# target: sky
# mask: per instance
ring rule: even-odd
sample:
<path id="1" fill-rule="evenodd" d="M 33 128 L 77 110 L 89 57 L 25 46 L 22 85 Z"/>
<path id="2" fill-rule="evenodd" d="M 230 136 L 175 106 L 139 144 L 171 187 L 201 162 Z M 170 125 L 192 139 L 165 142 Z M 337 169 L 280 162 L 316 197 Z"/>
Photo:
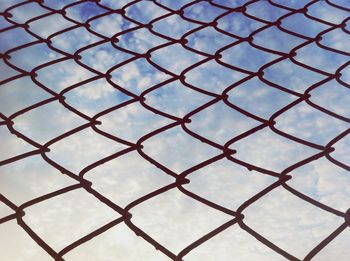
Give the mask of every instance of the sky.
<path id="1" fill-rule="evenodd" d="M 1 53 L 0 92 L 0 261 L 38 261 L 55 260 L 11 217 L 17 207 L 24 206 L 23 222 L 55 252 L 64 251 L 63 260 L 71 261 L 148 260 L 172 260 L 131 229 L 135 226 L 168 250 L 173 257 L 184 252 L 183 260 L 239 260 L 289 260 L 260 241 L 243 224 L 298 260 L 303 260 L 313 249 L 338 228 L 343 228 L 345 212 L 350 208 L 350 137 L 349 132 L 350 112 L 348 105 L 350 101 L 350 10 L 344 10 L 347 0 L 317 1 L 250 1 L 245 0 L 175 1 L 166 0 L 146 1 L 102 1 L 45 0 L 40 5 L 37 1 L 5 0 L 0 2 L 0 49 Z M 349 255 L 350 228 L 347 227 L 312 259 L 346 261 Z M 94 196 L 96 192 L 120 208 L 127 208 L 132 215 L 130 222 L 120 222 L 121 214 Z M 72 249 L 65 248 L 107 224 L 113 224 L 111 228 Z M 247 201 L 273 185 L 286 173 L 291 177 L 283 186 L 277 186 L 253 202 Z M 73 189 L 31 205 L 25 203 L 68 187 Z M 192 249 L 193 243 L 219 228 L 219 232 Z M 243 223 L 237 224 L 232 213 L 240 209 L 244 216 Z M 78 185 L 79 176 L 92 183 L 90 190 Z M 318 157 L 325 147 L 334 149 L 327 157 Z M 11 129 L 36 142 L 32 144 L 12 133 Z M 187 183 L 177 187 L 176 180 L 186 174 Z M 261 123 L 274 120 L 274 124 L 260 129 Z M 50 150 L 41 154 L 36 148 L 43 146 Z M 124 8 L 125 14 L 108 11 Z M 62 139 L 55 139 L 66 132 L 70 135 Z M 305 13 L 296 11 L 306 6 Z M 150 194 L 145 201 L 137 201 Z M 65 13 L 54 11 L 64 8 Z M 151 194 L 162 189 L 162 193 Z"/>

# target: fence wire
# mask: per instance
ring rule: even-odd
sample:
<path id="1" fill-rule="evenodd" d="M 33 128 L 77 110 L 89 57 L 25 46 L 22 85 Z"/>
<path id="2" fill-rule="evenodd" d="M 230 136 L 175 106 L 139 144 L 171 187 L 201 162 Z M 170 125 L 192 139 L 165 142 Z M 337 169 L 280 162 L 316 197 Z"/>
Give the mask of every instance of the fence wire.
<path id="1" fill-rule="evenodd" d="M 188 253 L 232 226 L 238 226 L 266 246 L 288 260 L 300 260 L 299 258 L 279 247 L 277 242 L 272 242 L 246 224 L 244 210 L 277 188 L 283 188 L 306 202 L 343 219 L 343 223 L 318 244 L 314 246 L 302 260 L 311 260 L 350 225 L 350 211 L 343 212 L 315 200 L 288 185 L 288 181 L 293 178 L 290 172 L 320 158 L 324 158 L 343 169 L 349 172 L 350 166 L 333 156 L 334 145 L 349 134 L 350 128 L 344 131 L 324 145 L 317 144 L 296 136 L 284 132 L 276 127 L 277 117 L 304 102 L 321 112 L 346 123 L 350 123 L 350 119 L 311 100 L 311 92 L 333 80 L 346 89 L 350 86 L 341 76 L 344 69 L 350 65 L 349 52 L 336 45 L 330 47 L 322 43 L 322 39 L 336 30 L 350 37 L 350 32 L 347 26 L 350 16 L 337 23 L 309 13 L 311 9 L 322 1 L 286 1 L 278 0 L 226 1 L 210 0 L 182 1 L 176 2 L 155 0 L 147 1 L 163 12 L 153 12 L 158 15 L 150 20 L 137 18 L 128 11 L 134 6 L 146 1 L 133 1 L 113 2 L 88 0 L 55 2 L 43 0 L 29 0 L 13 4 L 2 11 L 1 15 L 10 25 L 0 30 L 1 34 L 20 28 L 37 40 L 17 46 L 12 46 L 0 55 L 5 65 L 15 70 L 18 74 L 1 80 L 2 85 L 23 77 L 29 77 L 40 88 L 49 94 L 49 98 L 7 116 L 0 114 L 1 120 L 0 125 L 5 126 L 14 135 L 37 149 L 1 161 L 0 166 L 8 165 L 34 155 L 39 155 L 51 166 L 79 183 L 39 197 L 18 206 L 4 195 L 0 194 L 0 200 L 16 212 L 0 219 L 0 224 L 16 219 L 19 226 L 42 248 L 55 260 L 64 260 L 63 256 L 93 238 L 122 223 L 172 260 L 183 260 Z M 213 208 L 231 217 L 230 221 L 203 236 L 178 253 L 174 253 L 136 225 L 130 212 L 136 206 L 170 190 L 178 190 L 209 208 Z M 83 189 L 98 199 L 100 204 L 106 205 L 121 215 L 121 217 L 85 236 L 58 252 L 36 233 L 24 220 L 26 208 L 77 189 Z M 137 152 L 146 161 L 161 169 L 164 174 L 173 177 L 173 183 L 135 200 L 124 208 L 114 203 L 93 188 L 93 183 L 84 177 L 88 171 L 97 168 L 103 164 L 131 152 Z M 275 182 L 247 200 L 236 209 L 227 208 L 186 190 L 186 184 L 191 183 L 191 174 L 223 158 L 244 167 L 275 178 Z M 253 136 L 267 128 L 276 134 L 299 144 L 319 151 L 315 154 L 289 166 L 279 173 L 266 168 L 249 163 L 235 157 L 236 151 L 230 148 L 235 143 L 249 136 Z M 143 142 L 177 126 L 193 138 L 222 151 L 219 155 L 194 166 L 180 173 L 175 172 L 149 155 L 144 151 Z M 116 143 L 124 145 L 128 148 L 87 166 L 79 173 L 74 173 L 48 157 L 50 146 L 74 134 L 89 129 Z M 15 118 L 54 101 L 58 102 L 67 109 L 88 122 L 43 144 L 26 136 L 16 128 Z M 173 122 L 147 134 L 135 142 L 131 142 L 98 129 L 99 117 L 138 102 L 144 108 Z M 221 101 L 229 108 L 255 121 L 258 125 L 251 129 L 233 137 L 223 145 L 188 128 L 192 117 Z M 255 115 L 229 100 L 229 92 L 253 78 L 258 79 L 280 93 L 287 93 L 294 96 L 295 100 L 272 114 L 268 119 Z M 92 83 L 104 78 L 113 87 L 130 97 L 128 101 L 104 110 L 91 117 L 66 102 L 65 95 L 87 83 Z M 185 86 L 201 95 L 206 95 L 210 101 L 181 117 L 172 115 L 153 107 L 147 103 L 146 95 L 159 89 L 174 80 L 179 80 Z M 170 78 L 146 89 L 141 94 L 137 94 L 115 83 L 112 79 L 111 73 L 119 68 L 140 58 L 144 59 L 150 64 Z M 188 83 L 185 74 L 205 64 L 213 61 L 230 70 L 247 74 L 244 78 L 233 84 L 228 86 L 219 94 Z M 294 91 L 287 87 L 270 82 L 264 76 L 265 69 L 284 61 L 288 61 L 306 70 L 311 71 L 325 78 L 306 89 L 303 93 Z M 91 72 L 94 76 L 56 92 L 36 79 L 40 70 L 63 61 L 72 61 Z M 205 57 L 200 61 L 192 64 L 179 73 L 175 73 L 152 59 L 153 52 L 179 43 L 184 50 Z M 82 61 L 81 53 L 106 43 L 111 43 L 116 51 L 128 54 L 131 58 L 110 67 L 107 72 L 103 72 Z M 256 71 L 240 67 L 223 61 L 222 52 L 241 44 L 247 44 L 256 51 L 260 51 L 277 56 L 272 60 L 261 64 L 252 57 L 245 57 L 258 66 Z M 336 55 L 341 55 L 346 58 L 346 62 L 337 67 L 332 73 L 302 62 L 302 54 L 298 53 L 301 49 L 313 44 Z M 27 71 L 15 65 L 11 60 L 16 53 L 40 43 L 44 44 L 53 52 L 61 55 L 61 58 L 39 64 L 34 68 Z M 53 45 L 52 39 L 77 28 L 84 28 L 93 35 L 97 36 L 100 40 L 83 46 L 77 46 L 77 50 L 72 54 Z M 189 45 L 188 37 L 205 29 L 212 29 L 224 35 L 233 41 L 210 53 Z M 272 28 L 302 40 L 300 44 L 294 46 L 287 52 L 264 43 L 256 43 L 255 35 Z M 118 45 L 119 40 L 127 34 L 144 28 L 150 35 L 159 37 L 164 42 L 140 53 L 127 46 Z M 261 27 L 253 30 L 245 36 L 234 34 L 219 27 L 219 21 L 230 14 L 238 14 L 252 21 L 262 23 Z M 293 31 L 282 26 L 283 20 L 292 18 L 297 14 L 302 15 L 310 21 L 326 25 L 325 29 L 312 36 Z M 91 25 L 96 19 L 109 17 L 116 14 L 122 17 L 120 23 L 130 22 L 136 26 L 121 29 L 113 36 L 107 36 L 96 30 Z M 155 30 L 155 23 L 175 16 L 179 20 L 195 26 L 177 38 Z M 34 30 L 31 25 L 52 15 L 58 15 L 74 25 L 50 33 L 45 39 L 42 33 Z M 90 16 L 84 21 L 74 19 L 68 14 L 72 8 L 87 2 L 99 11 L 99 15 Z M 285 13 L 274 20 L 270 21 L 265 17 L 263 12 L 253 14 L 248 11 L 251 5 L 262 2 Z M 37 15 L 22 23 L 12 17 L 17 9 L 24 9 L 30 2 L 43 9 L 45 13 Z M 344 14 L 349 14 L 350 6 L 345 6 L 347 1 L 334 1 L 326 0 L 321 2 L 328 8 L 340 11 Z M 205 2 L 205 8 L 200 11 L 198 17 L 187 17 L 186 13 L 188 9 Z M 205 13 L 209 18 L 201 19 Z M 43 127 L 46 122 L 39 122 Z"/>

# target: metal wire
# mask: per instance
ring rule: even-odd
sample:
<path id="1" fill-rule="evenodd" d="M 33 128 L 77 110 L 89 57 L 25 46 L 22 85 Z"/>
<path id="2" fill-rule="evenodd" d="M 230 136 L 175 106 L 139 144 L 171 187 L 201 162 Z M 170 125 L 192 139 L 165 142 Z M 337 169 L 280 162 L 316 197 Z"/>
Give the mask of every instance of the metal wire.
<path id="1" fill-rule="evenodd" d="M 16 212 L 0 219 L 1 224 L 15 219 L 24 231 L 55 260 L 64 260 L 63 255 L 123 222 L 140 237 L 173 260 L 181 260 L 191 251 L 203 243 L 232 226 L 237 226 L 249 233 L 262 243 L 288 260 L 300 260 L 264 237 L 245 224 L 244 213 L 245 209 L 277 188 L 283 188 L 303 200 L 321 209 L 344 219 L 343 223 L 320 243 L 314 246 L 302 260 L 310 260 L 350 225 L 350 211 L 343 212 L 323 204 L 288 186 L 287 181 L 292 179 L 290 172 L 320 158 L 326 158 L 334 164 L 348 171 L 350 167 L 332 156 L 333 145 L 350 133 L 348 129 L 332 139 L 325 145 L 319 145 L 276 129 L 276 118 L 299 104 L 304 102 L 323 113 L 347 123 L 350 119 L 310 101 L 311 91 L 333 80 L 345 88 L 350 87 L 341 77 L 343 69 L 350 65 L 350 60 L 338 67 L 335 73 L 330 73 L 303 63 L 296 59 L 297 53 L 301 48 L 314 43 L 320 48 L 349 58 L 350 52 L 327 46 L 321 43 L 322 37 L 336 30 L 340 30 L 349 36 L 350 33 L 346 27 L 349 17 L 338 23 L 329 22 L 309 14 L 309 9 L 320 1 L 311 1 L 297 9 L 288 6 L 285 1 L 269 0 L 265 2 L 269 5 L 287 12 L 275 21 L 270 21 L 247 12 L 250 6 L 260 0 L 232 2 L 208 0 L 209 8 L 203 11 L 209 13 L 213 8 L 223 11 L 209 22 L 200 21 L 185 16 L 186 9 L 203 1 L 187 1 L 179 10 L 173 10 L 162 1 L 155 0 L 150 1 L 167 13 L 153 19 L 147 23 L 142 23 L 129 16 L 127 10 L 141 1 L 130 1 L 119 9 L 114 9 L 100 1 L 87 0 L 77 1 L 55 9 L 43 0 L 29 0 L 12 5 L 2 12 L 2 16 L 11 26 L 1 29 L 1 33 L 21 28 L 29 35 L 35 37 L 35 41 L 11 48 L 0 55 L 6 65 L 17 71 L 17 75 L 2 80 L 1 85 L 29 75 L 31 80 L 43 90 L 49 93 L 51 97 L 7 116 L 0 114 L 1 120 L 0 125 L 6 125 L 11 133 L 36 148 L 35 150 L 1 161 L 0 166 L 7 165 L 34 155 L 39 155 L 54 168 L 78 182 L 78 185 L 73 185 L 34 199 L 17 207 L 11 200 L 0 193 L 0 200 Z M 202 237 L 178 253 L 171 252 L 166 245 L 162 245 L 133 223 L 130 209 L 171 189 L 176 189 L 207 206 L 223 212 L 232 217 L 230 221 Z M 76 189 L 84 189 L 112 209 L 119 213 L 122 217 L 98 229 L 61 250 L 57 252 L 46 242 L 23 220 L 26 208 Z M 116 158 L 136 150 L 144 159 L 163 171 L 165 175 L 169 175 L 175 179 L 172 184 L 157 190 L 134 201 L 124 208 L 117 205 L 92 188 L 92 183 L 83 177 L 88 171 Z M 276 178 L 274 183 L 245 201 L 238 209 L 227 209 L 188 191 L 184 185 L 190 182 L 192 173 L 224 158 L 245 167 Z M 318 150 L 318 153 L 288 167 L 279 173 L 242 161 L 235 157 L 236 151 L 229 148 L 233 143 L 259 132 L 266 127 L 276 134 L 307 147 Z M 174 172 L 147 154 L 143 149 L 143 143 L 148 139 L 177 126 L 192 137 L 222 151 L 219 155 L 203 162 L 179 174 Z M 48 157 L 51 145 L 64 139 L 73 134 L 89 128 L 112 141 L 126 145 L 126 149 L 96 162 L 86 167 L 79 173 L 73 173 Z M 56 100 L 67 109 L 89 122 L 53 139 L 43 145 L 25 135 L 16 129 L 15 118 L 29 111 L 40 107 Z M 222 146 L 211 140 L 200 135 L 187 127 L 191 117 L 220 101 L 230 108 L 246 116 L 259 123 L 257 127 L 233 137 Z M 100 116 L 120 109 L 133 103 L 139 103 L 146 109 L 172 121 L 172 123 L 142 136 L 135 144 L 98 129 Z M 296 96 L 294 101 L 277 111 L 268 119 L 264 119 L 245 110 L 230 101 L 228 92 L 253 78 L 257 78 L 275 90 Z M 70 90 L 77 89 L 84 84 L 93 82 L 99 79 L 105 79 L 111 86 L 131 97 L 128 101 L 105 110 L 91 117 L 66 103 L 65 96 Z M 211 100 L 180 118 L 166 113 L 150 106 L 146 101 L 145 95 L 158 89 L 175 80 L 179 80 L 185 86 L 203 95 L 207 95 Z M 122 66 L 140 58 L 145 58 L 147 62 L 171 78 L 152 87 L 138 95 L 112 81 L 111 73 Z M 186 82 L 185 73 L 213 60 L 226 68 L 248 74 L 243 79 L 225 88 L 221 94 L 212 93 Z M 287 60 L 326 78 L 307 88 L 304 93 L 299 93 L 271 82 L 264 78 L 264 70 L 271 66 Z M 55 92 L 37 80 L 37 70 L 68 60 L 73 61 L 96 76 L 67 87 L 60 92 Z M 263 65 L 255 72 L 223 62 L 221 52 L 243 43 L 248 43 L 252 48 L 276 55 L 277 58 Z M 174 73 L 156 63 L 151 58 L 153 52 L 178 43 L 188 51 L 201 55 L 206 58 L 191 65 L 179 74 Z M 108 69 L 107 73 L 98 71 L 82 61 L 80 53 L 105 43 L 111 43 L 116 50 L 130 54 L 131 58 Z M 46 44 L 53 52 L 61 54 L 63 58 L 56 59 L 39 65 L 29 71 L 17 67 L 11 60 L 11 56 L 20 50 L 25 49 L 39 43 Z M 78 49 L 73 55 L 53 46 L 51 39 L 76 28 L 84 28 L 92 34 L 98 36 L 101 40 Z M 254 41 L 254 35 L 269 28 L 277 28 L 281 31 L 306 41 L 294 47 L 287 53 L 260 45 Z M 233 42 L 219 49 L 213 54 L 198 50 L 188 45 L 188 36 L 207 28 L 211 28 L 231 38 Z M 166 41 L 162 44 L 154 47 L 141 54 L 121 47 L 117 44 L 120 37 L 126 34 L 143 28 Z M 263 23 L 262 27 L 254 31 L 245 37 L 233 34 L 218 27 L 218 21 L 225 16 L 238 13 L 249 19 Z M 282 21 L 296 14 L 301 14 L 309 19 L 328 26 L 325 30 L 321 31 L 314 37 L 302 35 L 281 26 Z M 121 31 L 111 37 L 106 36 L 94 30 L 90 25 L 96 19 L 109 16 L 117 13 L 125 20 L 137 25 Z M 154 24 L 173 15 L 198 27 L 185 33 L 180 38 L 175 39 L 154 30 Z M 32 30 L 31 23 L 48 17 L 53 14 L 57 14 L 75 25 L 55 32 L 45 39 Z M 101 14 L 91 17 L 84 22 L 78 21 L 67 15 L 67 10 L 77 5 L 88 2 L 103 10 Z M 12 19 L 12 13 L 28 3 L 34 3 L 48 12 L 32 18 L 21 24 Z M 328 6 L 349 13 L 350 8 L 327 0 L 323 2 Z"/>

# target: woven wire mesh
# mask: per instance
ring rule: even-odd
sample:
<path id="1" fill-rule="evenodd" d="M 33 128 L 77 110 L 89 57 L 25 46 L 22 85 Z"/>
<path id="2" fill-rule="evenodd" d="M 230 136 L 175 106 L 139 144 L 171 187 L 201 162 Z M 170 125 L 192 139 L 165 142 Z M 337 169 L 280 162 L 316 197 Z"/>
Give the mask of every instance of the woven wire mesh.
<path id="1" fill-rule="evenodd" d="M 330 204 L 324 204 L 288 185 L 294 177 L 291 172 L 322 158 L 346 171 L 350 169 L 346 162 L 332 155 L 337 144 L 346 138 L 350 131 L 348 124 L 350 119 L 343 113 L 313 101 L 313 92 L 332 82 L 345 89 L 350 87 L 343 75 L 350 64 L 350 50 L 346 45 L 325 43 L 323 39 L 335 32 L 349 38 L 350 34 L 348 23 L 350 7 L 346 5 L 346 1 L 285 1 L 279 0 L 257 1 L 159 1 L 94 1 L 90 0 L 57 2 L 39 0 L 5 4 L 1 14 L 7 25 L 1 29 L 1 35 L 19 29 L 24 33 L 31 36 L 33 40 L 14 46 L 11 41 L 1 55 L 4 66 L 15 73 L 0 80 L 3 86 L 28 76 L 37 87 L 47 93 L 49 97 L 8 115 L 1 113 L 1 126 L 7 128 L 14 135 L 36 149 L 1 160 L 0 166 L 4 167 L 37 155 L 64 175 L 73 180 L 74 184 L 17 205 L 5 194 L 0 195 L 1 201 L 15 212 L 0 218 L 1 225 L 13 220 L 43 249 L 55 260 L 64 260 L 64 255 L 80 247 L 89 240 L 99 237 L 112 228 L 123 223 L 146 242 L 154 246 L 159 252 L 160 260 L 166 256 L 173 260 L 183 260 L 192 251 L 234 226 L 250 234 L 252 240 L 258 241 L 279 255 L 280 259 L 297 260 L 311 260 L 350 226 L 350 212 L 338 209 Z M 245 222 L 245 211 L 253 204 L 260 201 L 278 188 L 287 191 L 303 201 L 337 217 L 342 223 L 318 243 L 310 248 L 305 256 L 296 256 L 279 246 L 279 242 L 273 242 Z M 158 241 L 133 222 L 132 209 L 173 189 L 177 190 L 208 208 L 212 208 L 227 216 L 229 221 L 208 232 L 177 253 Z M 121 216 L 57 251 L 29 225 L 25 222 L 26 210 L 36 205 L 75 190 L 84 190 Z M 93 183 L 84 175 L 106 163 L 135 151 L 146 161 L 161 170 L 162 174 L 172 178 L 173 182 L 138 198 L 123 207 L 96 190 Z M 186 189 L 196 171 L 202 170 L 225 158 L 233 163 L 262 175 L 271 176 L 273 182 L 244 201 L 237 209 L 230 209 Z M 240 149 L 234 144 L 255 136 L 267 129 L 296 146 L 311 148 L 316 152 L 302 158 L 280 171 L 275 171 L 240 157 Z M 193 139 L 219 151 L 216 155 L 200 161 L 182 171 L 176 171 L 165 163 L 147 152 L 145 143 L 175 128 L 179 128 Z M 123 145 L 122 149 L 85 166 L 78 172 L 72 171 L 50 158 L 51 146 L 88 129 L 116 144 Z M 16 119 L 20 116 L 55 102 L 87 122 L 42 143 L 28 136 L 16 127 Z M 278 128 L 279 117 L 301 105 L 306 104 L 319 112 L 344 123 L 346 127 L 322 145 L 296 134 Z M 147 118 L 144 127 L 146 133 L 132 141 L 100 129 L 101 117 L 135 104 L 167 120 L 167 124 L 152 130 L 148 128 Z M 239 132 L 222 142 L 190 127 L 194 118 L 204 111 L 221 103 L 228 109 L 255 123 L 254 127 Z M 77 90 L 87 84 L 93 84 L 102 79 L 129 98 L 125 101 L 90 115 L 66 101 L 66 96 L 73 90 Z M 277 109 L 266 118 L 256 114 L 233 100 L 234 90 L 255 79 L 275 92 L 293 97 L 290 102 Z M 178 80 L 184 87 L 180 92 L 186 89 L 206 98 L 206 102 L 179 116 L 152 106 L 148 101 L 147 96 Z M 160 81 L 138 92 L 116 83 L 116 79 L 112 74 L 127 65 L 141 60 L 148 66 L 153 66 L 164 77 Z M 265 74 L 268 69 L 287 61 L 299 68 L 323 78 L 300 90 L 271 81 Z M 66 61 L 73 62 L 91 73 L 86 79 L 79 79 L 75 84 L 68 84 L 56 92 L 50 85 L 37 80 L 41 70 L 49 69 L 55 71 L 55 65 Z M 189 82 L 187 75 L 211 62 L 215 63 L 219 79 L 220 71 L 229 70 L 245 74 L 242 78 L 231 84 L 219 88 L 207 89 Z M 48 61 L 32 60 L 36 65 L 28 70 L 22 68 L 13 61 L 17 53 L 41 44 L 57 55 Z M 69 33 L 82 27 L 97 39 L 81 46 L 77 45 L 73 53 L 55 46 L 55 40 Z M 100 68 L 96 56 L 92 59 L 97 65 L 84 61 L 83 57 L 86 52 L 94 53 L 95 48 L 110 43 L 117 55 L 126 54 L 127 58 L 113 60 L 114 64 L 104 70 Z M 331 54 L 331 69 L 317 66 L 318 52 L 311 60 L 303 59 L 303 50 L 312 45 Z M 93 26 L 95 20 L 113 17 L 118 17 L 119 29 L 114 23 L 115 32 L 108 36 L 103 34 L 103 30 Z M 70 23 L 58 29 L 51 27 L 45 32 L 35 30 L 35 24 L 54 16 Z M 242 18 L 249 20 L 250 24 L 242 34 L 219 26 L 223 18 L 240 22 Z M 149 38 L 156 37 L 158 42 L 142 45 L 148 41 L 142 38 L 139 46 L 128 44 L 128 39 L 140 30 L 144 30 Z M 259 41 L 259 36 L 270 30 L 277 30 L 277 34 L 281 34 L 283 45 L 274 45 L 272 41 Z M 211 29 L 216 35 L 204 40 L 206 48 L 199 44 L 191 44 L 191 36 Z M 26 10 L 27 6 L 33 4 L 39 10 L 38 14 L 23 20 L 16 18 L 16 10 Z M 95 11 L 78 20 L 70 11 L 87 4 Z M 154 12 L 148 17 L 142 14 L 136 15 L 129 11 L 136 6 L 141 6 L 140 10 L 149 4 Z M 301 15 L 305 23 L 296 26 L 300 31 L 289 29 L 284 22 L 292 20 Z M 312 34 L 302 33 L 302 28 L 314 23 L 322 24 L 323 28 Z M 340 13 L 339 17 L 328 18 L 320 12 L 310 12 L 318 9 Z M 183 63 L 185 57 L 193 54 L 201 56 L 198 60 L 189 64 Z M 243 58 L 245 65 L 235 62 L 239 57 L 233 56 L 242 50 L 246 50 Z M 263 13 L 266 5 L 274 11 L 272 18 Z M 188 30 L 176 31 L 176 26 L 181 23 L 187 24 Z M 269 57 L 261 62 L 254 53 L 262 53 Z M 178 46 L 170 55 L 158 52 Z M 173 19 L 160 30 L 156 24 Z M 189 15 L 188 10 L 197 8 L 201 4 L 200 10 Z M 284 67 L 278 68 L 272 74 L 282 74 Z M 233 60 L 224 58 L 232 50 Z M 340 64 L 333 58 L 337 55 L 342 57 Z M 204 82 L 213 75 L 202 75 Z M 178 54 L 180 59 L 172 65 L 173 61 Z M 186 56 L 180 56 L 180 51 L 186 51 Z M 36 124 L 46 126 L 44 120 Z M 271 145 L 261 148 L 261 153 Z M 173 151 L 169 151 L 167 155 L 171 158 Z M 224 115 L 218 115 L 216 119 L 219 125 L 219 118 Z M 174 148 L 182 145 L 174 143 Z M 133 26 L 121 26 L 129 23 Z M 160 56 L 161 62 L 155 58 Z M 254 96 L 248 92 L 246 96 Z"/>

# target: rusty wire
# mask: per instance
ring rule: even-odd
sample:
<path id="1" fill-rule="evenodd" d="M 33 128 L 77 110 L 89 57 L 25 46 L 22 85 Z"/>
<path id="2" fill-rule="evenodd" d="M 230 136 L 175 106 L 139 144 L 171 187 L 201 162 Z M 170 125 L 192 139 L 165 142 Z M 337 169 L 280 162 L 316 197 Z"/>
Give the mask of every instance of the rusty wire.
<path id="1" fill-rule="evenodd" d="M 312 43 L 326 50 L 349 57 L 350 53 L 326 46 L 320 42 L 323 36 L 339 28 L 345 34 L 350 34 L 346 27 L 349 17 L 337 24 L 309 15 L 308 8 L 320 1 L 312 1 L 297 9 L 283 5 L 285 1 L 267 0 L 268 5 L 288 11 L 273 23 L 247 13 L 248 6 L 260 0 L 246 1 L 230 6 L 229 2 L 209 0 L 205 1 L 215 8 L 224 11 L 210 22 L 197 21 L 184 15 L 185 9 L 202 1 L 188 1 L 179 10 L 174 10 L 157 0 L 150 1 L 167 12 L 145 24 L 138 22 L 127 15 L 127 9 L 141 1 L 139 0 L 129 2 L 118 10 L 105 5 L 101 1 L 87 0 L 76 1 L 66 5 L 59 9 L 54 9 L 43 0 L 29 0 L 14 5 L 2 11 L 1 15 L 12 25 L 1 30 L 0 33 L 19 28 L 25 29 L 26 33 L 38 40 L 12 48 L 1 54 L 4 63 L 19 73 L 4 80 L 0 84 L 4 84 L 25 76 L 30 76 L 31 80 L 43 90 L 49 93 L 52 97 L 21 110 L 7 117 L 1 113 L 1 125 L 6 125 L 10 132 L 36 148 L 35 150 L 1 161 L 0 166 L 6 165 L 34 155 L 39 155 L 54 168 L 78 182 L 77 185 L 70 186 L 29 201 L 19 206 L 12 203 L 10 198 L 0 195 L 0 200 L 16 212 L 0 219 L 0 224 L 15 219 L 24 231 L 55 260 L 64 260 L 63 255 L 91 239 L 98 236 L 107 230 L 123 222 L 140 237 L 173 260 L 182 260 L 190 251 L 233 225 L 237 226 L 249 233 L 262 243 L 288 260 L 301 260 L 268 240 L 244 223 L 244 210 L 276 188 L 281 187 L 305 201 L 344 219 L 343 224 L 328 236 L 319 244 L 314 246 L 302 260 L 310 260 L 350 225 L 350 212 L 342 212 L 315 200 L 288 186 L 287 181 L 292 179 L 290 172 L 317 159 L 324 157 L 334 164 L 346 170 L 350 170 L 350 166 L 332 157 L 333 145 L 350 133 L 348 129 L 332 139 L 325 146 L 313 143 L 283 132 L 275 127 L 275 118 L 303 101 L 318 110 L 349 124 L 350 119 L 324 108 L 310 100 L 310 92 L 333 79 L 345 88 L 349 89 L 350 85 L 341 79 L 342 70 L 349 65 L 350 60 L 340 66 L 335 73 L 326 72 L 296 60 L 298 50 Z M 136 206 L 171 189 L 178 189 L 183 193 L 209 207 L 219 210 L 233 218 L 228 222 L 194 242 L 179 253 L 173 253 L 166 246 L 161 244 L 134 224 L 130 210 Z M 36 204 L 81 187 L 122 216 L 57 252 L 52 247 L 36 234 L 34 230 L 24 222 L 25 209 Z M 174 178 L 173 183 L 140 198 L 123 208 L 115 204 L 92 188 L 92 183 L 84 178 L 84 174 L 106 162 L 133 151 L 137 151 L 144 159 Z M 234 163 L 276 178 L 275 182 L 262 191 L 258 191 L 254 197 L 248 199 L 237 209 L 227 209 L 186 190 L 184 185 L 190 182 L 192 173 L 225 157 Z M 235 158 L 236 151 L 229 148 L 235 142 L 258 132 L 266 127 L 275 133 L 300 144 L 316 149 L 318 153 L 286 168 L 280 173 L 259 167 Z M 165 131 L 178 126 L 193 138 L 201 141 L 223 152 L 219 155 L 203 162 L 181 173 L 174 172 L 143 151 L 143 142 Z M 112 141 L 128 146 L 128 148 L 85 167 L 80 173 L 73 173 L 48 157 L 51 145 L 88 127 Z M 56 100 L 66 108 L 89 122 L 51 140 L 43 145 L 19 132 L 13 121 L 17 116 Z M 223 102 L 232 109 L 258 122 L 258 126 L 231 139 L 223 146 L 188 129 L 186 125 L 191 122 L 190 117 L 220 101 Z M 133 103 L 140 103 L 144 108 L 173 121 L 173 123 L 162 127 L 143 136 L 135 143 L 121 139 L 98 129 L 100 116 L 124 107 Z M 276 90 L 294 95 L 297 99 L 276 112 L 267 120 L 246 111 L 228 100 L 228 91 L 255 77 Z M 90 117 L 65 102 L 65 94 L 71 90 L 99 79 L 106 79 L 110 85 L 132 98 L 128 101 Z M 180 80 L 186 87 L 211 97 L 212 100 L 180 118 L 158 110 L 147 104 L 145 95 L 175 80 Z M 153 86 L 137 95 L 111 81 L 111 72 L 126 64 L 140 58 L 144 58 L 157 69 L 171 77 L 169 80 Z M 245 78 L 225 88 L 221 94 L 211 93 L 186 82 L 185 73 L 209 61 L 215 61 L 227 68 L 248 74 Z M 268 81 L 264 76 L 264 69 L 285 60 L 289 60 L 299 66 L 322 75 L 325 79 L 311 86 L 303 93 L 299 93 Z M 37 80 L 37 71 L 65 60 L 72 60 L 96 76 L 70 86 L 57 93 Z M 278 58 L 261 66 L 257 71 L 250 71 L 223 62 L 220 52 L 245 42 L 255 48 L 278 56 Z M 190 66 L 179 74 L 175 74 L 151 60 L 152 52 L 174 44 L 180 44 L 187 50 L 201 55 L 206 58 Z M 129 53 L 132 57 L 112 67 L 105 74 L 81 62 L 80 52 L 109 42 L 119 51 Z M 63 55 L 63 57 L 40 65 L 28 72 L 11 63 L 11 55 L 19 50 L 27 48 L 38 43 L 44 43 L 53 51 Z M 232 43 L 220 48 L 213 55 L 188 46 L 186 37 L 205 28 L 212 28 L 232 38 Z M 273 26 L 286 33 L 305 40 L 302 44 L 295 46 L 287 53 L 261 46 L 254 42 L 254 35 Z M 117 46 L 118 38 L 125 34 L 145 27 L 151 33 L 166 40 L 166 43 L 156 46 L 141 54 Z M 70 54 L 53 46 L 51 39 L 70 30 L 82 27 L 100 38 L 100 41 L 79 48 L 74 54 Z M 246 37 L 234 35 L 219 28 L 217 23 L 219 19 L 231 13 L 240 13 L 246 17 L 266 24 Z M 307 18 L 329 26 L 314 37 L 302 35 L 282 27 L 280 22 L 296 13 L 304 14 Z M 126 20 L 133 22 L 136 26 L 119 32 L 110 38 L 95 31 L 89 25 L 93 20 L 113 14 L 119 14 Z M 176 39 L 153 30 L 153 23 L 174 15 L 198 26 Z M 57 14 L 76 25 L 51 34 L 48 38 L 43 38 L 31 30 L 31 23 L 52 15 Z M 84 2 L 90 2 L 105 11 L 101 14 L 91 17 L 85 22 L 79 22 L 67 16 L 66 10 Z M 48 12 L 30 19 L 22 24 L 11 19 L 13 11 L 29 3 L 34 3 Z M 349 13 L 350 8 L 325 0 L 326 5 Z"/>

